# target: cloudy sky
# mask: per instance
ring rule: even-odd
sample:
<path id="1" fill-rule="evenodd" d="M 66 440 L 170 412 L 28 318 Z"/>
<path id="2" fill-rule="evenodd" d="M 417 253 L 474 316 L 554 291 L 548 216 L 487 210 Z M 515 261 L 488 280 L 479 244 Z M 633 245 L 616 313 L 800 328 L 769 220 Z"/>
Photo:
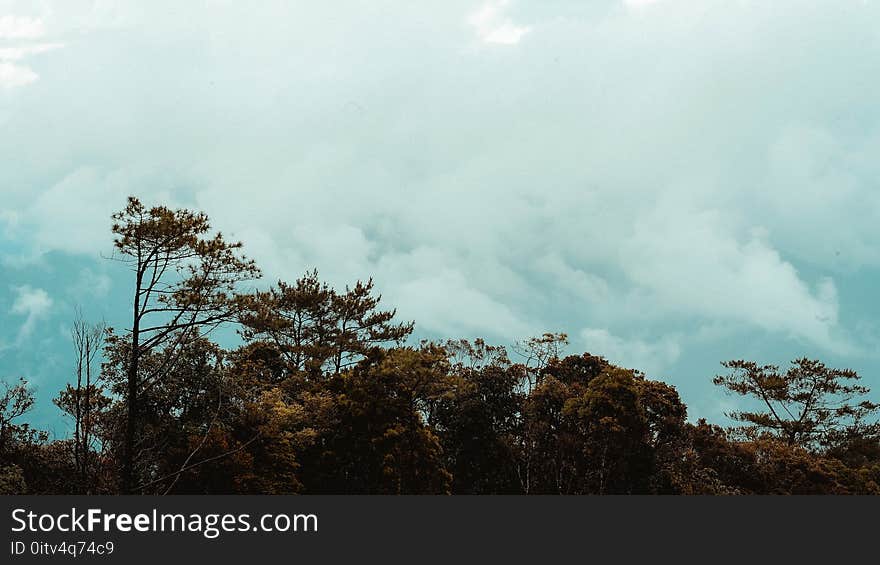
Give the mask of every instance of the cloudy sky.
<path id="1" fill-rule="evenodd" d="M 110 251 L 109 217 L 129 196 L 207 211 L 217 227 L 243 241 L 271 279 L 292 279 L 313 266 L 334 285 L 373 275 L 386 303 L 416 322 L 419 337 L 484 336 L 501 344 L 546 331 L 567 331 L 573 352 L 588 350 L 677 385 L 693 417 L 717 418 L 734 403 L 709 383 L 723 359 L 744 358 L 780 364 L 803 354 L 857 369 L 880 390 L 880 304 L 876 298 L 880 267 L 880 2 L 869 0 L 482 0 L 331 2 L 250 1 L 0 0 L 0 377 L 28 376 L 39 389 L 41 421 L 63 433 L 49 400 L 72 372 L 69 324 L 78 304 L 92 317 L 123 328 L 128 273 L 101 257 Z"/>

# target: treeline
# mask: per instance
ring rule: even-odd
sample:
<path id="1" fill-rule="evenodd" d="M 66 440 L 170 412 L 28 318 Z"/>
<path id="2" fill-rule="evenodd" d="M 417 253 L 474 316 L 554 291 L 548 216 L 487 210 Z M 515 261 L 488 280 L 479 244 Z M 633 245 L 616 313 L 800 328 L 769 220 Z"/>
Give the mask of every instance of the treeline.
<path id="1" fill-rule="evenodd" d="M 124 210 L 114 216 L 115 258 L 131 268 L 131 325 L 122 332 L 76 319 L 72 331 L 74 354 L 70 382 L 54 401 L 71 421 L 71 437 L 53 440 L 25 422 L 35 400 L 26 380 L 0 384 L 0 494 L 229 494 L 451 494 L 880 494 L 880 431 L 876 410 L 855 372 L 827 367 L 817 360 L 797 359 L 786 369 L 743 361 L 729 361 L 714 382 L 728 392 L 745 396 L 754 410 L 731 414 L 741 425 L 727 429 L 704 421 L 688 422 L 686 407 L 673 387 L 590 354 L 564 355 L 565 334 L 548 334 L 523 341 L 512 352 L 477 339 L 407 345 L 414 324 L 395 321 L 395 311 L 382 309 L 371 280 L 340 290 L 329 287 L 313 272 L 261 292 L 242 289 L 261 274 L 237 244 L 211 233 L 206 215 L 159 206 L 148 208 L 132 197 Z M 211 331 L 222 324 L 236 324 L 244 345 L 228 351 L 210 339 Z"/>

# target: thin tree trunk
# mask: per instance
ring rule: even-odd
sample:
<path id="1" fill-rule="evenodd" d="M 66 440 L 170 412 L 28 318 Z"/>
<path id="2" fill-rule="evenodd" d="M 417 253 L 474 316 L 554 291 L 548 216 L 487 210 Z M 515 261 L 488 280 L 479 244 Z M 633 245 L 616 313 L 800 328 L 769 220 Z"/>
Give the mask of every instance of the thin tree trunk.
<path id="1" fill-rule="evenodd" d="M 88 461 L 90 449 L 90 414 L 91 384 L 91 348 L 87 346 L 86 378 L 85 397 L 83 423 L 82 436 L 83 449 L 82 458 L 82 472 L 87 494 L 91 494 L 91 478 L 89 475 Z M 92 346 L 97 348 L 97 343 Z"/>
<path id="2" fill-rule="evenodd" d="M 75 465 L 81 482 L 82 479 L 81 446 L 82 442 L 82 413 L 81 409 L 82 397 L 83 358 L 85 354 L 85 326 L 83 326 L 81 340 L 79 344 L 77 372 L 77 380 L 75 398 L 75 423 L 74 446 Z"/>
<path id="3" fill-rule="evenodd" d="M 140 354 L 139 350 L 140 344 L 139 336 L 140 328 L 140 295 L 143 282 L 139 265 L 137 281 L 134 299 L 134 311 L 131 341 L 130 359 L 127 378 L 128 384 L 126 427 L 124 441 L 124 450 L 122 476 L 122 494 L 132 494 L 135 488 L 134 481 L 134 450 L 138 405 L 138 368 Z"/>

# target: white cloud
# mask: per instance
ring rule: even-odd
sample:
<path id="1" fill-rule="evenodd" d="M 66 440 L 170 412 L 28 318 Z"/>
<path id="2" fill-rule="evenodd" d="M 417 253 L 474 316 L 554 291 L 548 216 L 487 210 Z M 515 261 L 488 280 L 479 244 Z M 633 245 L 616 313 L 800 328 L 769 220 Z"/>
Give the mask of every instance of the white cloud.
<path id="1" fill-rule="evenodd" d="M 10 209 L 0 209 L 0 221 L 3 225 L 3 232 L 6 237 L 11 239 L 17 228 L 20 222 L 20 213 Z"/>
<path id="2" fill-rule="evenodd" d="M 591 353 L 603 356 L 611 362 L 622 366 L 641 370 L 650 376 L 656 376 L 671 364 L 678 360 L 681 353 L 681 348 L 677 341 L 671 337 L 667 336 L 655 342 L 649 342 L 639 339 L 624 339 L 611 333 L 605 329 L 587 328 L 580 333 L 582 347 Z"/>
<path id="3" fill-rule="evenodd" d="M 63 43 L 44 43 L 23 46 L 7 47 L 0 47 L 0 61 L 15 61 L 20 60 L 27 56 L 47 52 L 63 47 Z"/>
<path id="4" fill-rule="evenodd" d="M 776 235 L 793 253 L 811 262 L 833 265 L 840 268 L 853 268 L 880 264 L 880 248 L 874 243 L 880 221 L 880 198 L 875 190 L 866 190 L 866 186 L 880 175 L 880 166 L 876 162 L 876 155 L 880 148 L 880 132 L 854 139 L 836 135 L 827 126 L 791 124 L 769 141 L 767 151 L 767 183 L 775 188 L 761 195 L 761 210 L 772 211 L 773 216 L 762 219 L 775 227 Z"/>
<path id="5" fill-rule="evenodd" d="M 505 44 L 509 45 L 518 43 L 525 35 L 531 31 L 530 27 L 515 24 L 504 15 L 509 4 L 509 0 L 488 0 L 470 15 L 467 20 L 475 30 L 479 39 L 485 43 Z"/>
<path id="6" fill-rule="evenodd" d="M 60 43 L 44 43 L 9 47 L 0 47 L 0 88 L 13 88 L 23 86 L 38 80 L 39 76 L 30 67 L 15 63 L 29 56 L 54 50 L 64 46 Z"/>
<path id="7" fill-rule="evenodd" d="M 32 39 L 42 37 L 45 33 L 45 28 L 42 20 L 38 18 L 10 15 L 0 15 L 0 39 Z"/>
<path id="8" fill-rule="evenodd" d="M 31 336 L 38 322 L 47 317 L 53 305 L 53 300 L 45 290 L 24 285 L 13 289 L 16 296 L 11 309 L 12 314 L 26 317 L 19 329 L 16 345 L 20 345 Z"/>
<path id="9" fill-rule="evenodd" d="M 492 291 L 487 282 L 497 277 L 498 266 L 487 262 L 482 265 L 487 278 L 479 276 L 472 265 L 457 263 L 455 256 L 434 247 L 420 247 L 408 253 L 390 254 L 379 262 L 377 276 L 388 284 L 388 295 L 393 304 L 398 305 L 401 313 L 416 320 L 422 329 L 451 337 L 461 335 L 471 336 L 486 335 L 509 339 L 516 339 L 531 334 L 533 329 L 523 315 L 515 311 L 507 301 Z"/>
<path id="10" fill-rule="evenodd" d="M 150 201 L 171 199 L 208 211 L 217 227 L 242 240 L 271 277 L 294 278 L 313 265 L 337 284 L 374 274 L 387 303 L 424 328 L 443 333 L 496 331 L 517 337 L 543 327 L 575 333 L 586 325 L 622 336 L 655 336 L 717 324 L 733 333 L 760 332 L 787 343 L 834 352 L 848 352 L 845 274 L 880 268 L 876 227 L 879 223 L 880 82 L 872 80 L 878 61 L 880 7 L 842 0 L 743 2 L 716 0 L 663 2 L 648 18 L 633 17 L 620 1 L 524 3 L 487 2 L 475 12 L 473 1 L 435 4 L 382 3 L 383 9 L 269 6 L 260 11 L 237 3 L 214 3 L 209 13 L 193 4 L 174 14 L 148 3 L 121 3 L 112 25 L 68 43 L 69 58 L 47 57 L 40 96 L 20 98 L 0 126 L 0 153 L 19 165 L 0 169 L 5 203 L 18 217 L 13 234 L 20 245 L 95 255 L 109 246 L 109 216 L 133 192 Z M 528 49 L 468 50 L 472 32 L 482 41 L 522 38 L 504 27 L 531 29 Z M 88 20 L 93 12 L 72 13 L 63 2 L 47 27 Z M 663 339 L 642 344 L 660 359 L 672 359 Z"/>
<path id="11" fill-rule="evenodd" d="M 550 253 L 536 259 L 535 270 L 553 277 L 555 285 L 567 291 L 572 299 L 597 304 L 613 297 L 607 281 L 600 276 L 571 266 L 558 253 Z"/>
<path id="12" fill-rule="evenodd" d="M 0 88 L 13 88 L 26 85 L 36 81 L 39 77 L 34 71 L 27 67 L 13 64 L 0 60 Z"/>
<path id="13" fill-rule="evenodd" d="M 20 63 L 24 58 L 60 48 L 64 45 L 56 42 L 50 43 L 26 43 L 6 44 L 7 40 L 25 41 L 40 38 L 45 35 L 45 27 L 42 19 L 9 15 L 2 15 L 0 19 L 0 61 L 0 89 L 10 89 L 24 86 L 39 80 L 39 75 L 30 66 Z"/>
<path id="14" fill-rule="evenodd" d="M 622 0 L 625 5 L 629 7 L 640 8 L 656 4 L 661 0 Z"/>
<path id="15" fill-rule="evenodd" d="M 43 250 L 59 250 L 71 252 L 89 251 L 93 256 L 108 249 L 111 238 L 109 232 L 111 214 L 123 207 L 128 194 L 135 191 L 135 182 L 130 171 L 105 172 L 89 167 L 83 167 L 77 169 L 43 192 L 32 202 L 27 211 L 30 220 L 38 226 L 36 232 L 32 234 L 32 241 Z"/>
<path id="16" fill-rule="evenodd" d="M 440 269 L 409 280 L 402 284 L 392 284 L 389 292 L 395 299 L 394 304 L 403 317 L 413 317 L 419 323 L 420 331 L 427 331 L 447 337 L 492 335 L 496 338 L 513 340 L 532 334 L 529 326 L 520 319 L 510 308 L 471 286 L 461 272 L 448 269 Z M 454 307 L 450 307 L 450 302 L 455 302 Z"/>
<path id="17" fill-rule="evenodd" d="M 691 210 L 684 201 L 675 200 L 657 202 L 654 209 L 644 214 L 634 228 L 632 235 L 621 246 L 621 266 L 659 308 L 674 315 L 696 315 L 717 319 L 731 319 L 753 324 L 770 331 L 785 332 L 831 349 L 846 349 L 833 330 L 838 320 L 838 299 L 833 281 L 829 277 L 820 281 L 814 291 L 801 279 L 796 269 L 768 244 L 760 229 L 737 237 L 735 226 L 725 225 L 728 221 L 720 210 Z"/>
<path id="18" fill-rule="evenodd" d="M 70 293 L 79 301 L 84 297 L 97 298 L 102 298 L 107 296 L 111 289 L 113 284 L 112 280 L 107 274 L 98 272 L 89 268 L 84 268 L 80 272 L 76 281 L 70 289 Z"/>

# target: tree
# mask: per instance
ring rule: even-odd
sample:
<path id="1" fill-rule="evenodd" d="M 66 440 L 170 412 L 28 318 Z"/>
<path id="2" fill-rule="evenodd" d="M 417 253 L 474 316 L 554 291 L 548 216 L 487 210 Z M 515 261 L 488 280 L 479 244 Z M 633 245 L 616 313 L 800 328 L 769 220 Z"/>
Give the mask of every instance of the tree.
<path id="1" fill-rule="evenodd" d="M 134 274 L 131 305 L 132 325 L 126 337 L 129 347 L 126 371 L 125 399 L 127 412 L 122 461 L 122 491 L 132 493 L 136 487 L 134 471 L 140 393 L 161 379 L 175 363 L 181 347 L 221 324 L 236 319 L 241 304 L 235 294 L 238 283 L 260 277 L 260 272 L 253 262 L 240 254 L 241 243 L 228 243 L 220 233 L 206 237 L 211 227 L 206 214 L 157 206 L 148 209 L 136 198 L 130 197 L 124 210 L 114 215 L 115 248 L 121 260 L 129 265 Z M 140 363 L 143 356 L 158 350 L 163 351 L 163 360 L 149 372 L 141 371 Z"/>
<path id="2" fill-rule="evenodd" d="M 88 324 L 78 311 L 71 332 L 71 336 L 76 354 L 75 385 L 68 384 L 55 400 L 55 404 L 74 420 L 74 432 L 73 439 L 74 463 L 77 470 L 79 484 L 88 487 L 91 458 L 95 440 L 94 432 L 96 416 L 109 405 L 109 400 L 103 393 L 103 388 L 93 377 L 93 367 L 103 345 L 106 328 L 104 324 Z"/>
<path id="3" fill-rule="evenodd" d="M 665 383 L 645 378 L 643 374 L 635 372 L 635 385 L 638 390 L 639 402 L 644 412 L 647 426 L 647 436 L 646 440 L 652 460 L 653 469 L 650 488 L 651 492 L 669 494 L 677 492 L 677 478 L 678 468 L 682 460 L 682 454 L 687 452 L 688 426 L 686 421 L 687 409 L 675 388 Z"/>
<path id="4" fill-rule="evenodd" d="M 153 385 L 142 390 L 140 395 L 138 449 L 135 471 L 140 481 L 136 492 L 162 494 L 185 492 L 206 493 L 225 493 L 234 492 L 240 476 L 247 472 L 241 468 L 243 450 L 254 441 L 254 429 L 239 430 L 248 396 L 226 361 L 226 352 L 207 338 L 192 338 L 184 341 L 176 353 L 176 362 Z M 104 377 L 117 395 L 122 396 L 127 385 L 126 362 L 129 344 L 124 340 L 110 339 L 106 353 L 107 361 L 104 365 Z M 121 453 L 125 435 L 125 401 L 115 403 L 107 413 L 106 440 L 112 452 Z M 164 363 L 168 353 L 161 349 L 143 356 L 140 361 L 144 372 L 151 372 Z M 198 477 L 212 477 L 199 486 Z M 250 434 L 249 438 L 240 441 L 240 436 Z"/>
<path id="5" fill-rule="evenodd" d="M 532 390 L 536 386 L 540 385 L 544 375 L 544 370 L 550 363 L 559 360 L 561 354 L 569 342 L 567 334 L 546 332 L 538 337 L 533 337 L 517 342 L 513 350 L 525 360 L 523 364 L 526 370 L 528 390 Z"/>
<path id="6" fill-rule="evenodd" d="M 248 341 L 263 340 L 273 344 L 288 362 L 290 371 L 301 371 L 317 378 L 326 372 L 337 373 L 354 365 L 368 354 L 372 348 L 388 343 L 400 345 L 413 331 L 413 322 L 396 324 L 392 322 L 397 311 L 377 309 L 382 296 L 372 296 L 373 281 L 357 282 L 354 287 L 346 287 L 345 293 L 339 293 L 318 279 L 317 270 L 307 273 L 291 285 L 281 281 L 269 290 L 255 293 L 247 299 L 247 309 L 242 315 L 241 320 L 245 327 L 244 336 Z"/>
<path id="7" fill-rule="evenodd" d="M 567 400 L 576 394 L 573 388 L 552 376 L 544 375 L 540 384 L 530 390 L 523 400 L 521 429 L 517 439 L 517 463 L 516 470 L 522 491 L 526 494 L 572 494 L 571 478 L 576 475 L 571 455 L 577 449 L 572 447 L 576 442 L 574 435 L 563 415 L 563 410 Z"/>
<path id="8" fill-rule="evenodd" d="M 770 433 L 788 444 L 809 448 L 829 447 L 839 437 L 864 426 L 869 418 L 880 406 L 867 400 L 856 400 L 870 391 L 857 383 L 860 377 L 854 370 L 830 368 L 817 360 L 802 358 L 793 361 L 791 367 L 783 373 L 776 365 L 760 366 L 753 362 L 735 359 L 721 364 L 732 370 L 731 374 L 714 377 L 713 382 L 737 394 L 759 400 L 764 410 L 731 412 L 728 416 L 746 424 L 738 430 L 750 437 L 762 433 Z"/>
<path id="9" fill-rule="evenodd" d="M 17 422 L 34 407 L 33 391 L 26 380 L 20 379 L 14 384 L 3 381 L 0 390 L 0 494 L 24 494 L 28 488 L 25 471 L 33 454 L 49 437 L 46 433 L 34 429 L 27 423 Z"/>
<path id="10" fill-rule="evenodd" d="M 523 400 L 519 456 L 517 472 L 525 493 L 587 494 L 671 492 L 678 456 L 686 442 L 686 409 L 673 387 L 647 379 L 640 373 L 614 366 L 601 357 L 585 354 L 551 360 L 540 373 L 540 382 Z"/>
<path id="11" fill-rule="evenodd" d="M 18 466 L 12 465 L 0 465 L 0 496 L 25 494 L 27 490 L 27 485 L 22 471 Z"/>
<path id="12" fill-rule="evenodd" d="M 13 385 L 3 381 L 3 389 L 0 393 L 0 454 L 9 448 L 12 443 L 30 435 L 28 432 L 30 428 L 28 424 L 16 424 L 15 420 L 20 418 L 33 408 L 34 402 L 33 393 L 26 380 L 21 379 Z"/>
<path id="13" fill-rule="evenodd" d="M 452 493 L 457 494 L 509 494 L 521 492 L 516 470 L 518 435 L 523 396 L 521 389 L 523 374 L 522 367 L 511 364 L 504 347 L 487 345 L 481 338 L 473 342 L 463 340 L 448 340 L 443 347 L 451 364 L 450 371 L 442 385 L 442 392 L 432 405 L 426 419 L 439 436 L 443 448 L 445 465 L 452 475 Z"/>
<path id="14" fill-rule="evenodd" d="M 729 414 L 741 424 L 733 429 L 687 420 L 687 410 L 674 387 L 588 353 L 562 357 L 568 341 L 565 333 L 547 333 L 514 344 L 520 362 L 512 362 L 506 347 L 462 339 L 406 347 L 415 323 L 397 321 L 395 309 L 385 309 L 371 279 L 338 290 L 321 281 L 315 269 L 289 284 L 282 280 L 265 290 L 244 292 L 243 283 L 261 276 L 258 267 L 220 233 L 213 234 L 206 214 L 157 206 L 148 208 L 133 196 L 113 219 L 115 258 L 132 269 L 131 326 L 120 332 L 76 318 L 71 332 L 76 356 L 75 377 L 53 400 L 73 421 L 73 436 L 49 441 L 48 434 L 31 427 L 24 417 L 35 404 L 28 382 L 0 383 L 0 494 L 148 493 L 157 494 L 296 494 L 300 493 L 429 494 L 610 494 L 621 493 L 732 494 L 880 494 L 880 406 L 863 398 L 869 392 L 853 370 L 830 368 L 815 360 L 797 358 L 787 370 L 740 360 L 723 363 L 730 373 L 715 377 L 714 383 L 749 400 L 744 410 Z M 230 351 L 209 339 L 213 329 L 236 322 L 244 343 Z"/>
<path id="15" fill-rule="evenodd" d="M 236 389 L 233 404 L 238 412 L 229 428 L 230 435 L 247 448 L 241 458 L 242 465 L 232 474 L 237 482 L 236 492 L 262 494 L 289 494 L 301 492 L 306 481 L 314 489 L 320 491 L 322 486 L 319 482 L 323 469 L 319 467 L 324 453 L 328 450 L 339 424 L 337 409 L 338 396 L 329 379 L 309 380 L 303 373 L 290 371 L 283 356 L 273 344 L 256 341 L 245 345 L 230 353 L 230 363 L 227 380 Z M 318 482 L 310 479 L 318 476 Z M 303 478 L 305 472 L 310 478 Z"/>
<path id="16" fill-rule="evenodd" d="M 326 385 L 332 393 L 336 423 L 304 453 L 301 460 L 303 482 L 306 493 L 363 494 L 433 494 L 448 493 L 451 476 L 443 464 L 443 451 L 438 436 L 425 421 L 425 409 L 443 391 L 443 381 L 448 369 L 444 351 L 431 347 L 418 349 L 402 347 L 374 352 L 350 369 L 330 377 Z"/>
<path id="17" fill-rule="evenodd" d="M 577 435 L 579 452 L 575 458 L 578 478 L 576 492 L 602 494 L 610 493 L 625 494 L 649 491 L 650 479 L 653 474 L 653 454 L 649 443 L 650 431 L 644 407 L 641 402 L 639 387 L 633 371 L 612 366 L 590 381 L 584 393 L 566 401 L 562 414 Z"/>
<path id="18" fill-rule="evenodd" d="M 579 356 L 568 356 L 562 359 L 555 355 L 548 357 L 546 365 L 533 368 L 524 367 L 524 380 L 528 383 L 527 394 L 523 401 L 517 470 L 524 493 L 566 493 L 573 494 L 579 491 L 581 480 L 578 467 L 583 451 L 581 446 L 582 440 L 577 430 L 572 427 L 573 420 L 563 413 L 568 401 L 585 393 L 590 383 L 611 366 L 605 359 L 585 353 Z M 531 339 L 553 346 L 553 336 L 565 336 L 561 334 L 545 334 L 544 338 Z"/>

